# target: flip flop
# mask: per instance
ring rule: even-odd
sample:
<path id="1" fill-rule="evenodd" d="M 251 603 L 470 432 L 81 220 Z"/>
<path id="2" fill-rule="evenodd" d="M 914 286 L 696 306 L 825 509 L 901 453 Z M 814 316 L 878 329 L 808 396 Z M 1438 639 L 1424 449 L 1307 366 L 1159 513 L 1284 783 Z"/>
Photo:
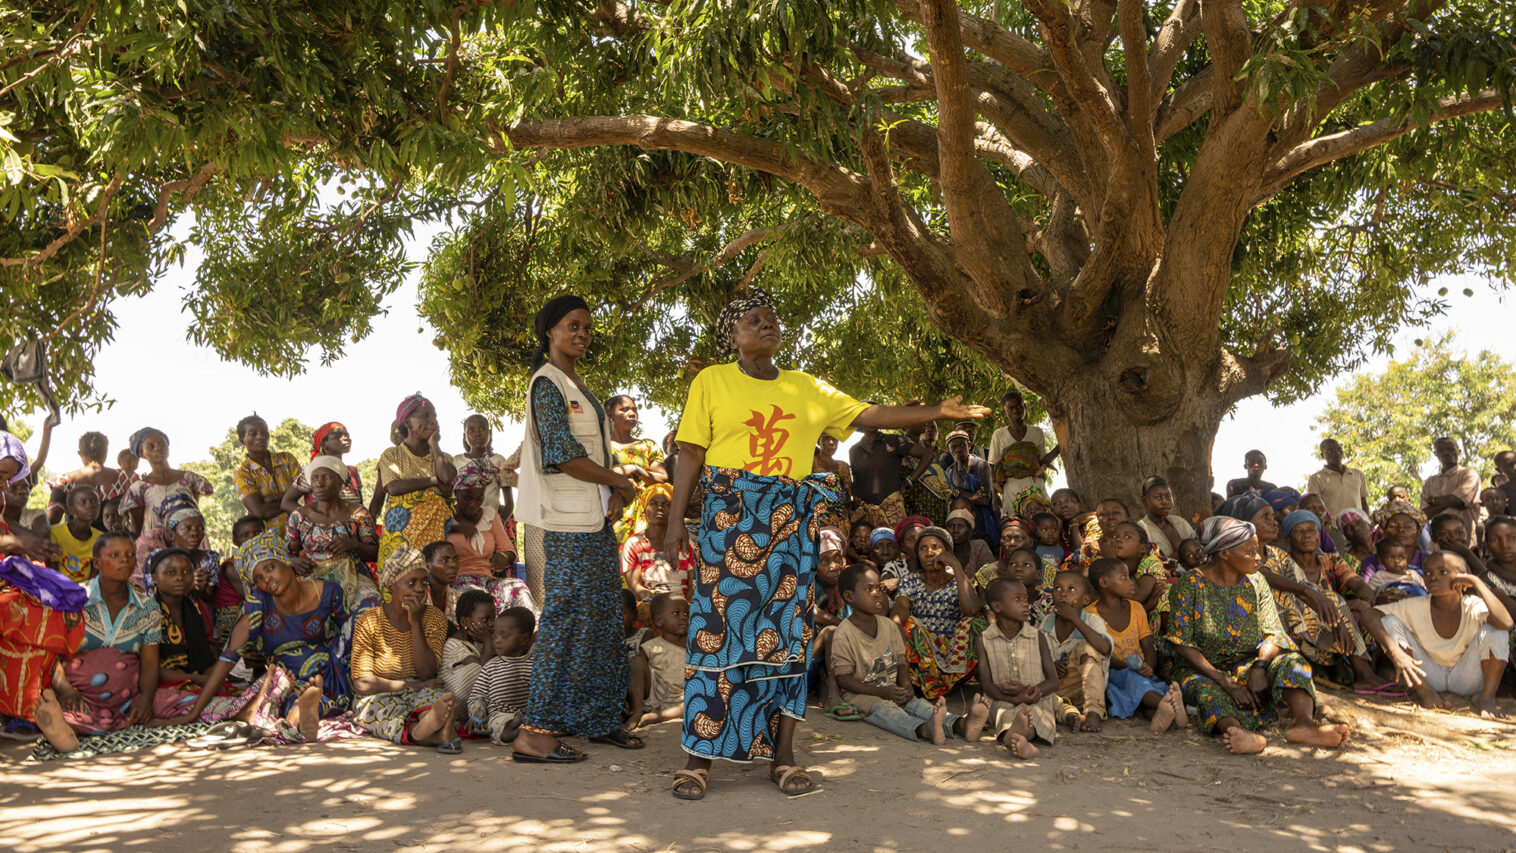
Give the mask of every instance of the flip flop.
<path id="1" fill-rule="evenodd" d="M 1401 685 L 1395 682 L 1389 682 L 1378 687 L 1355 690 L 1355 694 L 1360 695 L 1368 695 L 1379 696 L 1389 698 L 1403 698 L 1408 695 L 1408 691 Z"/>
<path id="2" fill-rule="evenodd" d="M 197 749 L 222 750 L 246 744 L 253 732 L 253 727 L 247 723 L 239 721 L 227 721 L 217 724 L 206 730 L 204 734 L 186 741 L 186 746 Z"/>
<path id="3" fill-rule="evenodd" d="M 558 764 L 576 763 L 587 759 L 587 754 L 573 749 L 562 743 L 546 756 L 538 756 L 530 755 L 520 752 L 513 752 L 512 757 L 513 761 L 525 763 L 535 763 Z"/>
<path id="4" fill-rule="evenodd" d="M 446 743 L 438 744 L 435 748 L 438 753 L 449 755 L 459 755 L 462 751 L 462 742 L 461 738 L 455 736 L 452 740 Z"/>
<path id="5" fill-rule="evenodd" d="M 825 716 L 835 720 L 844 721 L 863 721 L 865 717 L 856 707 L 849 703 L 844 702 L 834 706 L 829 710 L 825 712 Z"/>
<path id="6" fill-rule="evenodd" d="M 641 738 L 631 734 L 624 728 L 618 728 L 607 735 L 590 737 L 588 739 L 591 743 L 609 744 L 619 748 L 632 750 L 645 748 L 645 743 Z"/>

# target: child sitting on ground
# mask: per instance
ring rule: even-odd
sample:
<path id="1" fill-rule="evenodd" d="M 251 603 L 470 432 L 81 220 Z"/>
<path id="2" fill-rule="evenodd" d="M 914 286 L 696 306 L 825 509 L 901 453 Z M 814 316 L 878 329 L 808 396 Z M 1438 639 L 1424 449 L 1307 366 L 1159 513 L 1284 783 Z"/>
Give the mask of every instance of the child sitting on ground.
<path id="1" fill-rule="evenodd" d="M 905 639 L 899 627 L 884 615 L 887 603 L 878 574 L 870 565 L 856 564 L 843 571 L 839 583 L 851 613 L 835 633 L 831 647 L 830 671 L 842 691 L 843 700 L 864 716 L 865 721 L 909 740 L 928 740 L 939 746 L 950 736 L 977 739 L 989 715 L 988 701 L 978 696 L 966 717 L 948 713 L 945 697 L 939 697 L 934 704 L 914 697 L 905 652 Z"/>
<path id="2" fill-rule="evenodd" d="M 657 593 L 650 601 L 651 617 L 661 636 L 641 642 L 639 653 L 646 665 L 639 668 L 643 674 L 641 683 L 633 686 L 633 696 L 639 699 L 642 712 L 633 727 L 682 718 L 685 681 L 686 645 L 689 615 L 687 602 L 681 594 Z"/>
<path id="3" fill-rule="evenodd" d="M 1091 565 L 1089 578 L 1099 597 L 1086 611 L 1100 616 L 1113 645 L 1107 677 L 1106 694 L 1109 714 L 1114 718 L 1127 719 L 1140 710 L 1153 732 L 1163 732 L 1171 726 L 1187 727 L 1188 720 L 1178 683 L 1164 684 L 1156 678 L 1157 655 L 1153 634 L 1144 609 L 1135 600 L 1136 588 L 1124 563 L 1114 558 L 1100 558 Z"/>
<path id="4" fill-rule="evenodd" d="M 211 604 L 215 622 L 215 633 L 218 642 L 225 643 L 242 614 L 244 601 L 251 596 L 254 587 L 251 578 L 244 579 L 236 567 L 235 551 L 265 530 L 265 521 L 257 516 L 246 515 L 237 519 L 231 530 L 234 553 L 220 563 L 221 581 L 212 592 Z"/>
<path id="5" fill-rule="evenodd" d="M 639 607 L 650 602 L 640 603 L 629 589 L 622 587 L 624 647 L 628 659 L 629 671 L 627 694 L 624 709 L 627 713 L 623 721 L 623 728 L 634 729 L 643 715 L 643 702 L 645 691 L 640 688 L 649 676 L 646 658 L 641 655 L 641 645 L 654 636 L 652 629 L 639 623 Z"/>
<path id="6" fill-rule="evenodd" d="M 1056 575 L 1053 593 L 1054 610 L 1041 624 L 1041 630 L 1048 635 L 1059 680 L 1056 693 L 1060 701 L 1058 716 L 1072 731 L 1099 732 L 1106 713 L 1106 673 L 1113 643 L 1105 632 L 1104 620 L 1097 614 L 1086 611 L 1093 598 L 1089 580 L 1079 571 L 1067 570 Z"/>
<path id="7" fill-rule="evenodd" d="M 1375 548 L 1380 567 L 1365 583 L 1374 597 L 1374 605 L 1388 604 L 1410 597 L 1426 595 L 1426 585 L 1420 572 L 1409 568 L 1409 553 L 1406 547 L 1398 540 L 1387 537 L 1379 541 Z"/>
<path id="8" fill-rule="evenodd" d="M 532 651 L 536 621 L 530 609 L 518 606 L 506 609 L 495 618 L 492 628 L 492 644 L 495 655 L 481 669 L 474 683 L 468 704 L 470 718 L 485 721 L 480 734 L 487 734 L 494 743 L 508 743 L 516 738 L 529 695 L 533 657 Z"/>
<path id="9" fill-rule="evenodd" d="M 1021 582 L 1002 577 L 991 582 L 987 591 L 991 623 L 976 639 L 979 678 L 983 693 L 975 698 L 976 703 L 988 700 L 996 738 L 1011 754 L 1020 759 L 1033 759 L 1040 751 L 1030 742 L 1034 738 L 1051 745 L 1056 733 L 1056 716 L 1060 702 L 1055 693 L 1058 681 L 1046 635 L 1030 623 L 1031 608 L 1026 588 Z M 978 740 L 976 731 L 968 740 Z"/>
<path id="10" fill-rule="evenodd" d="M 1177 552 L 1178 561 L 1185 571 L 1196 571 L 1203 564 L 1205 559 L 1201 545 L 1198 539 L 1190 538 L 1182 541 Z"/>
<path id="11" fill-rule="evenodd" d="M 1037 512 L 1031 519 L 1035 530 L 1036 552 L 1041 560 L 1051 559 L 1055 564 L 1061 564 L 1068 554 L 1061 543 L 1062 535 L 1062 524 L 1057 516 L 1050 512 Z"/>
<path id="12" fill-rule="evenodd" d="M 443 646 L 439 674 L 447 690 L 456 696 L 469 697 L 483 665 L 495 656 L 493 645 L 493 625 L 495 621 L 495 605 L 492 596 L 484 590 L 471 589 L 459 596 L 456 611 L 458 618 L 456 626 L 450 626 L 450 634 Z M 476 733 L 483 733 L 487 721 L 482 718 L 470 719 L 470 730 Z M 469 709 L 465 703 L 459 703 L 458 713 L 460 718 L 466 717 Z"/>

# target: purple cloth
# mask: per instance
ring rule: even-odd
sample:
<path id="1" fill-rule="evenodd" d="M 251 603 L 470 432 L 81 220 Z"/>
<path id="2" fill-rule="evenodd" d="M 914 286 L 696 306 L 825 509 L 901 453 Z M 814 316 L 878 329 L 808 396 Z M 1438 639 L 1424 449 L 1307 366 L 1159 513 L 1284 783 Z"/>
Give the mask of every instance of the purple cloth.
<path id="1" fill-rule="evenodd" d="M 9 482 L 13 483 L 27 476 L 30 472 L 28 455 L 22 442 L 14 435 L 5 431 L 0 431 L 0 459 L 9 458 L 16 460 L 20 467 L 18 472 L 15 476 L 10 478 Z"/>
<path id="2" fill-rule="evenodd" d="M 64 575 L 48 567 L 34 563 L 24 557 L 10 556 L 0 562 L 0 578 L 53 610 L 68 612 L 81 612 L 88 601 L 88 595 L 84 588 Z"/>

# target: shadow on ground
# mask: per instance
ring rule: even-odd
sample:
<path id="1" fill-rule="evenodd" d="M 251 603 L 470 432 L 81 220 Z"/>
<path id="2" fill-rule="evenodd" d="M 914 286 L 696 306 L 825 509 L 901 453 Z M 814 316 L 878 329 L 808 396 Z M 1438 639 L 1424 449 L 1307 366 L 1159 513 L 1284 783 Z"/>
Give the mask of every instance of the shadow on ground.
<path id="1" fill-rule="evenodd" d="M 863 723 L 840 723 L 813 712 L 800 733 L 802 760 L 824 777 L 820 792 L 788 800 L 769 783 L 765 766 L 718 765 L 706 801 L 678 802 L 667 793 L 673 771 L 683 763 L 675 722 L 654 728 L 640 753 L 596 745 L 588 762 L 571 768 L 514 764 L 508 748 L 470 743 L 457 759 L 368 739 L 321 745 L 201 752 L 170 747 L 78 761 L 22 763 L 29 750 L 16 744 L 0 749 L 0 836 L 9 850 L 128 851 L 230 850 L 287 853 L 318 850 L 749 851 L 915 851 L 1032 848 L 1134 850 L 1498 850 L 1510 848 L 1516 832 L 1516 727 L 1441 714 L 1377 714 L 1371 709 L 1351 747 L 1341 752 L 1294 747 L 1275 732 L 1262 756 L 1232 757 L 1193 729 L 1152 737 L 1144 726 L 1112 721 L 1101 734 L 1063 735 L 1034 762 L 1012 762 L 993 743 L 910 744 Z"/>

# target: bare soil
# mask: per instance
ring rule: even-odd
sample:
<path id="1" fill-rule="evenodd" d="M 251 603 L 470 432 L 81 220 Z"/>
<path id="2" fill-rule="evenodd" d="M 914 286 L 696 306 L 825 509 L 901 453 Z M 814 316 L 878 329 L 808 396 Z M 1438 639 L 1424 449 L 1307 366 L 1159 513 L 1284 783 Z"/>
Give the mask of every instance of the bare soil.
<path id="1" fill-rule="evenodd" d="M 208 752 L 172 747 L 74 761 L 26 762 L 30 746 L 0 746 L 0 845 L 13 851 L 175 851 L 442 850 L 499 851 L 904 851 L 1046 849 L 1161 850 L 1516 850 L 1516 725 L 1339 696 L 1326 699 L 1330 714 L 1353 723 L 1354 739 L 1343 751 L 1288 745 L 1276 729 L 1262 755 L 1236 758 L 1193 729 L 1154 736 L 1141 723 L 1109 722 L 1100 734 L 1066 734 L 1032 762 L 1016 762 L 990 742 L 909 743 L 866 724 L 836 722 L 813 710 L 799 732 L 801 758 L 823 781 L 819 791 L 788 800 L 768 781 L 767 766 L 718 763 L 705 801 L 679 802 L 668 794 L 672 773 L 684 763 L 675 722 L 650 729 L 643 752 L 591 745 L 589 761 L 571 768 L 515 764 L 508 748 L 472 742 L 458 758 L 372 740 Z"/>

